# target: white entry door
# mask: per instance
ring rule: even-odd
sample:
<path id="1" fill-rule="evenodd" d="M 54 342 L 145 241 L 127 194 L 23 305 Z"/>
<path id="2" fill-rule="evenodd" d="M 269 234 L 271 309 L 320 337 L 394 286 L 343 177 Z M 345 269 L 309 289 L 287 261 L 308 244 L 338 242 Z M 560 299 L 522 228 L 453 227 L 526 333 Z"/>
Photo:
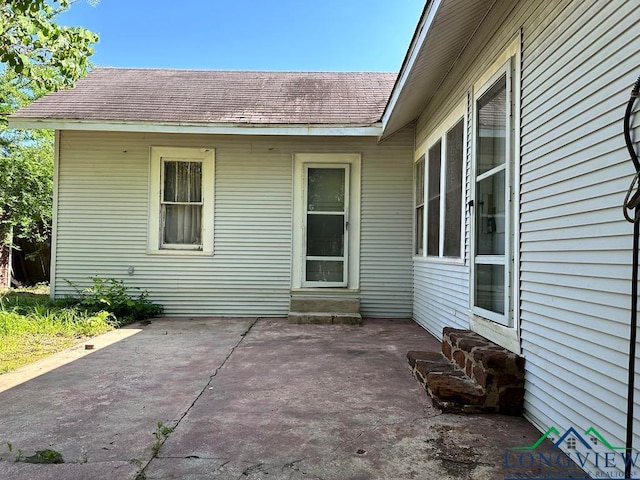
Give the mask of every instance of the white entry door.
<path id="1" fill-rule="evenodd" d="M 348 282 L 349 204 L 350 164 L 304 164 L 304 208 L 303 287 L 346 287 Z"/>

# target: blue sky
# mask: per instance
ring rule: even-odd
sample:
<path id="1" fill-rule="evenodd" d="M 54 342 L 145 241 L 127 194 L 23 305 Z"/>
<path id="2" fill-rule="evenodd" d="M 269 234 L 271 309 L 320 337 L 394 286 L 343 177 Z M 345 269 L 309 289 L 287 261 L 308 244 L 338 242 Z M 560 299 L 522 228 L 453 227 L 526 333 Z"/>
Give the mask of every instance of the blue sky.
<path id="1" fill-rule="evenodd" d="M 398 71 L 426 0 L 126 0 L 100 0 L 96 6 L 91 6 L 87 0 L 80 0 L 57 19 L 61 24 L 85 27 L 101 35 L 91 62 L 99 66 L 184 68 L 240 70 L 346 71 Z"/>

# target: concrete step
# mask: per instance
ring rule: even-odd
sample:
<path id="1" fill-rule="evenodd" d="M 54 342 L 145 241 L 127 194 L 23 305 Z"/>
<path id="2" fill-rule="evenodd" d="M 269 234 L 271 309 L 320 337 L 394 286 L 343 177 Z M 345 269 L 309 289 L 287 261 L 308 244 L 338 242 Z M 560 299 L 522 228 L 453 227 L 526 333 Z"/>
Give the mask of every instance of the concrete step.
<path id="1" fill-rule="evenodd" d="M 359 314 L 360 310 L 360 300 L 357 298 L 342 298 L 330 297 L 308 296 L 293 296 L 290 301 L 290 312 L 304 313 L 319 312 L 329 312 L 350 313 Z"/>
<path id="2" fill-rule="evenodd" d="M 331 324 L 362 325 L 362 316 L 358 313 L 325 312 L 290 312 L 288 318 L 290 323 L 301 324 Z"/>

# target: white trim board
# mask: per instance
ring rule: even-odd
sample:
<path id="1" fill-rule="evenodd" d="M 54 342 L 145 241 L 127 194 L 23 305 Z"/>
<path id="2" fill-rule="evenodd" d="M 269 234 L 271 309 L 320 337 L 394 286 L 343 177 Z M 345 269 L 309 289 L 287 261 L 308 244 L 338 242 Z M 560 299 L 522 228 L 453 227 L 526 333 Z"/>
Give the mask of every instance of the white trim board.
<path id="1" fill-rule="evenodd" d="M 11 128 L 22 129 L 43 129 L 109 131 L 151 133 L 219 134 L 224 135 L 271 135 L 294 136 L 362 136 L 379 137 L 382 133 L 382 123 L 378 122 L 370 124 L 253 124 L 215 123 L 163 122 L 128 121 L 124 120 L 95 120 L 31 118 L 9 117 L 9 124 Z"/>

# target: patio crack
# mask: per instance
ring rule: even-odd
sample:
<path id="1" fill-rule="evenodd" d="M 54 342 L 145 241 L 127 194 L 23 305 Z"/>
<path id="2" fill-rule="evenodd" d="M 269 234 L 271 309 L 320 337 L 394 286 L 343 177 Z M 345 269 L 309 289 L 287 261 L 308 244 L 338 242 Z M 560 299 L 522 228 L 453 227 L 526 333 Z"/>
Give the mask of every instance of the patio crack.
<path id="1" fill-rule="evenodd" d="M 231 349 L 220 365 L 214 370 L 207 383 L 202 389 L 191 404 L 180 417 L 172 428 L 176 429 L 182 421 L 194 406 L 211 384 L 211 383 L 218 373 L 225 365 L 237 348 L 238 348 L 255 325 L 262 317 L 258 317 L 250 324 L 244 332 L 240 334 L 240 338 L 236 344 Z"/>
<path id="2" fill-rule="evenodd" d="M 240 335 L 239 339 L 226 356 L 210 376 L 207 382 L 192 402 L 173 425 L 170 432 L 158 439 L 159 443 L 154 445 L 154 449 L 159 450 L 169 437 L 178 427 L 182 421 L 188 414 L 209 387 L 218 373 L 225 365 L 235 351 L 241 344 L 256 324 L 263 317 L 257 317 L 252 322 Z M 157 454 L 153 456 L 139 469 L 137 478 L 144 478 L 143 474 L 147 468 L 155 458 L 159 458 Z"/>

